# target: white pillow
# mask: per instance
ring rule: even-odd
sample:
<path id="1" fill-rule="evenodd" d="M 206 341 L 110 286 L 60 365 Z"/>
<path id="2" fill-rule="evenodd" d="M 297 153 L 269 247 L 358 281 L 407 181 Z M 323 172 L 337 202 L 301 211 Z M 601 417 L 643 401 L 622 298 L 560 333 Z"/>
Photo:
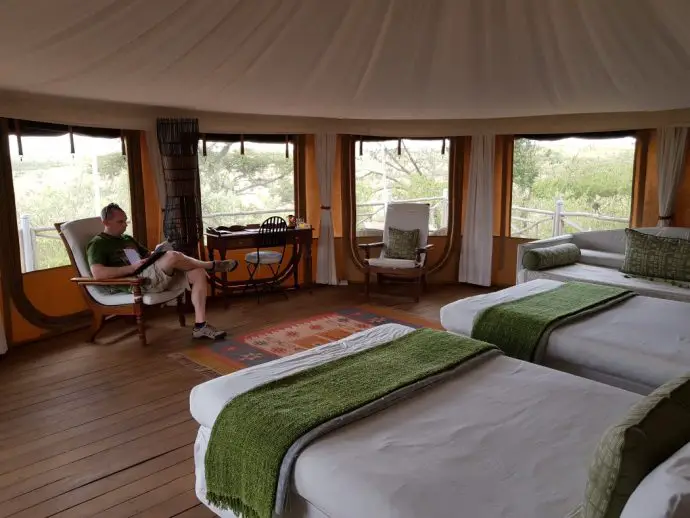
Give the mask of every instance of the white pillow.
<path id="1" fill-rule="evenodd" d="M 630 497 L 622 513 L 619 518 L 690 518 L 690 443 L 688 443 L 645 477 Z"/>

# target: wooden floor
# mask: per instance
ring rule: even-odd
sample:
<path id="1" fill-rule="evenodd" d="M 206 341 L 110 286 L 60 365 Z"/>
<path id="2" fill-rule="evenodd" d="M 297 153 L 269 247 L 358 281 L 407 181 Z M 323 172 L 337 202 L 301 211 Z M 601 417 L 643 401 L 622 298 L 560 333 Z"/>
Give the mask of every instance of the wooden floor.
<path id="1" fill-rule="evenodd" d="M 127 322 L 113 322 L 104 331 L 99 344 L 84 344 L 84 331 L 12 349 L 0 362 L 0 517 L 169 517 L 189 518 L 215 516 L 197 501 L 194 490 L 193 447 L 197 426 L 189 414 L 189 389 L 204 380 L 200 375 L 165 357 L 168 353 L 191 346 L 190 329 L 178 328 L 174 308 L 170 312 L 156 317 L 150 323 L 148 348 L 140 347 L 135 336 L 112 341 L 130 328 Z M 364 302 L 359 287 L 315 288 L 311 295 L 306 292 L 291 294 L 289 301 L 271 295 L 259 305 L 251 298 L 235 301 L 226 311 L 221 305 L 210 303 L 209 321 L 233 333 L 242 333 L 292 318 L 300 318 Z M 439 308 L 450 301 L 477 293 L 466 287 L 431 287 L 420 303 L 388 297 L 372 299 L 372 303 L 395 307 L 437 321 Z"/>

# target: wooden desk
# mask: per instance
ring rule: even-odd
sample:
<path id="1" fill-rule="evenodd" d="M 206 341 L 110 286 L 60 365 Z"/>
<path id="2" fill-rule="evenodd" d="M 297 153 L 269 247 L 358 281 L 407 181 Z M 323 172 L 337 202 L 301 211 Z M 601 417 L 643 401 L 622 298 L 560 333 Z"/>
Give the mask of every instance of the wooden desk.
<path id="1" fill-rule="evenodd" d="M 307 228 L 287 230 L 287 246 L 291 246 L 292 253 L 288 262 L 283 265 L 279 273 L 279 278 L 281 282 L 293 275 L 293 289 L 300 289 L 298 277 L 299 265 L 303 257 L 305 262 L 305 287 L 311 290 L 312 278 L 312 227 Z M 234 232 L 223 232 L 219 235 L 206 232 L 207 248 L 209 259 L 212 259 L 217 251 L 221 260 L 226 259 L 228 250 L 235 250 L 256 248 L 258 232 L 253 230 Z M 211 295 L 215 296 L 216 289 L 220 290 L 223 295 L 227 295 L 239 289 L 244 290 L 247 285 L 246 280 L 228 281 L 228 275 L 224 271 L 219 278 L 217 274 L 210 277 L 211 287 Z M 238 268 L 245 266 L 241 259 Z"/>

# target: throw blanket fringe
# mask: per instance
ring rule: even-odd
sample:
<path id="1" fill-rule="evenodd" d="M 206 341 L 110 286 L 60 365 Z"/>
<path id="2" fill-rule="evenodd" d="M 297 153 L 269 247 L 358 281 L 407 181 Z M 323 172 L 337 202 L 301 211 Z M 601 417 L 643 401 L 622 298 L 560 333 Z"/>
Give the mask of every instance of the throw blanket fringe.
<path id="1" fill-rule="evenodd" d="M 319 436 L 347 423 L 373 413 L 411 394 L 413 384 L 420 388 L 430 385 L 420 382 L 434 378 L 440 380 L 441 374 L 450 373 L 463 364 L 491 352 L 500 354 L 494 346 L 469 338 L 429 329 L 421 329 L 389 342 L 268 383 L 239 395 L 226 405 L 213 426 L 205 461 L 208 502 L 220 508 L 229 509 L 242 518 L 271 518 L 274 512 L 281 515 L 291 471 L 284 466 L 291 466 L 300 450 Z"/>
<path id="2" fill-rule="evenodd" d="M 516 300 L 498 304 L 486 309 L 477 316 L 473 324 L 472 337 L 497 345 L 506 355 L 526 361 L 538 361 L 538 356 L 546 344 L 550 334 L 557 326 L 592 313 L 599 311 L 635 296 L 634 292 L 618 287 L 577 282 L 568 282 L 548 291 L 538 293 Z"/>

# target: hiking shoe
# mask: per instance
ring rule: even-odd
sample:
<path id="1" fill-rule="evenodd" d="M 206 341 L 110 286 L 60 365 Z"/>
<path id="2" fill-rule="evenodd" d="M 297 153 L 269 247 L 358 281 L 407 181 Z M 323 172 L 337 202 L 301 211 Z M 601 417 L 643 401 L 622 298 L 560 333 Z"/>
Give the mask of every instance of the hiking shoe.
<path id="1" fill-rule="evenodd" d="M 202 327 L 193 327 L 193 338 L 197 339 L 202 338 L 208 338 L 214 340 L 220 339 L 224 338 L 227 334 L 227 332 L 219 330 L 213 326 L 205 323 Z"/>
<path id="2" fill-rule="evenodd" d="M 229 260 L 214 261 L 212 271 L 217 272 L 232 272 L 237 268 L 239 264 L 237 260 L 233 259 Z"/>

